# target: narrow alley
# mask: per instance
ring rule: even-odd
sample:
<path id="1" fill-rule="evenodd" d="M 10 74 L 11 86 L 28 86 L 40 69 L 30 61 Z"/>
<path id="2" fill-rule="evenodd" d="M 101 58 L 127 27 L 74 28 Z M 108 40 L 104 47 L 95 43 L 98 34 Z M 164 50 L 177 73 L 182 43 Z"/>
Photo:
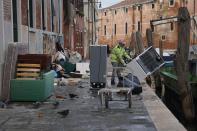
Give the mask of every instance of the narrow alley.
<path id="1" fill-rule="evenodd" d="M 0 0 L 0 131 L 197 131 L 197 15 L 197 0 Z"/>

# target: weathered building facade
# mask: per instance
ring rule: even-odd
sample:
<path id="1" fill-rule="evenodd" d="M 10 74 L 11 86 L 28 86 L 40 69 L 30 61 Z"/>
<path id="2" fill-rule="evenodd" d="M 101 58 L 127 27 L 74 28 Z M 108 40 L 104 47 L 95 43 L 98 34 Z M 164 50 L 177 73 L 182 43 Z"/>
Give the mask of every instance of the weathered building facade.
<path id="1" fill-rule="evenodd" d="M 98 27 L 98 4 L 100 7 L 101 3 L 97 1 L 99 0 L 86 0 L 82 1 L 84 2 L 84 57 L 87 58 L 89 57 L 89 45 L 99 44 L 98 43 L 98 37 L 97 33 Z"/>
<path id="2" fill-rule="evenodd" d="M 162 19 L 160 20 L 167 18 L 177 16 L 179 7 L 183 6 L 187 6 L 190 13 L 192 17 L 196 15 L 196 9 L 197 3 L 193 0 L 186 1 L 178 0 L 126 0 L 107 8 L 101 9 L 99 12 L 99 44 L 108 44 L 113 47 L 118 39 L 124 39 L 129 47 L 132 43 L 132 37 L 133 32 L 140 31 L 142 35 L 144 46 L 147 46 L 146 37 L 146 29 L 151 28 L 150 20 Z M 159 42 L 162 41 L 164 49 L 175 49 L 177 45 L 177 22 L 172 20 L 168 20 L 166 24 L 160 24 L 152 27 L 153 39 L 153 43 L 155 47 L 159 47 Z M 194 39 L 190 42 L 193 43 Z M 190 36 L 193 37 L 195 36 Z"/>
<path id="3" fill-rule="evenodd" d="M 62 16 L 63 0 L 0 0 L 0 56 L 0 90 L 2 83 L 2 77 L 3 67 L 8 46 L 9 43 L 18 42 L 26 44 L 30 54 L 42 54 L 44 53 L 49 54 L 53 54 L 55 50 L 55 42 L 63 38 L 62 31 L 62 20 L 63 22 Z"/>
<path id="4" fill-rule="evenodd" d="M 84 55 L 84 44 L 83 35 L 84 29 L 83 31 L 84 26 L 84 22 L 83 19 L 84 15 L 83 6 L 83 0 L 75 0 L 71 1 L 63 1 L 63 17 L 64 15 L 63 25 L 64 43 L 64 47 L 70 49 L 70 50 L 79 52 L 83 57 Z"/>

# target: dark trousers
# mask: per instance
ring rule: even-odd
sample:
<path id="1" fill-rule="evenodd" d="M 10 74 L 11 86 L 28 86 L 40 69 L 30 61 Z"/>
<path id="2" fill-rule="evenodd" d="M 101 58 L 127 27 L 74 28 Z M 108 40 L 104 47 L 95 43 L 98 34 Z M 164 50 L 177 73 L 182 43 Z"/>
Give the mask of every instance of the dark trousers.
<path id="1" fill-rule="evenodd" d="M 120 82 L 121 78 L 121 69 L 122 71 L 121 67 L 123 67 L 123 65 L 116 62 L 113 62 L 111 63 L 113 67 L 112 78 L 111 76 L 111 81 L 114 81 L 115 83 L 115 76 L 117 73 L 117 76 Z"/>

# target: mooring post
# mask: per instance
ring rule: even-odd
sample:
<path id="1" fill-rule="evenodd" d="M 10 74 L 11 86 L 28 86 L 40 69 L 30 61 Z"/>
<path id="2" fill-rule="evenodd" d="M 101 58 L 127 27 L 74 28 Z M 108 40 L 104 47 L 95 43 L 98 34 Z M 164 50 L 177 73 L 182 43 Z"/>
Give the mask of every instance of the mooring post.
<path id="1" fill-rule="evenodd" d="M 195 116 L 195 112 L 194 107 L 193 100 L 190 83 L 189 82 L 189 69 L 188 60 L 190 41 L 190 30 L 191 22 L 190 15 L 187 8 L 185 7 L 181 7 L 180 9 L 179 7 L 178 18 L 178 44 L 176 56 L 176 70 L 178 81 L 178 86 L 180 89 L 182 105 L 182 110 L 183 108 L 184 115 L 187 121 L 189 121 L 189 122 L 193 120 Z"/>

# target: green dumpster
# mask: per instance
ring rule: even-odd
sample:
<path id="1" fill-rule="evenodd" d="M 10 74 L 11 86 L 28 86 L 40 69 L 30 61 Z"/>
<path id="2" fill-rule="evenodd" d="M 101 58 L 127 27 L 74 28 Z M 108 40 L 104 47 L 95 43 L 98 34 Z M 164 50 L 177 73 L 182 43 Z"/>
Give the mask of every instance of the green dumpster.
<path id="1" fill-rule="evenodd" d="M 21 80 L 13 79 L 10 81 L 11 87 L 10 98 L 11 96 L 11 101 L 43 101 L 47 99 L 52 93 L 54 89 L 54 72 L 52 71 L 48 72 L 43 74 L 43 78 L 39 80 Z"/>

